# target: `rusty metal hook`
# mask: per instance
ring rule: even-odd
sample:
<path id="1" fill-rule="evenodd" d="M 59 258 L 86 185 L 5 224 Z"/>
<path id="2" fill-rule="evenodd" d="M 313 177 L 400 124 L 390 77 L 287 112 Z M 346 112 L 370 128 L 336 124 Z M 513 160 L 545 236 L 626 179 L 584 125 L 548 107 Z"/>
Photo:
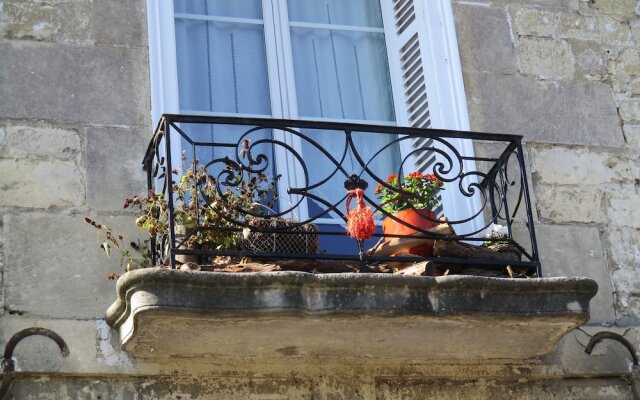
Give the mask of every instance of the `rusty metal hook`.
<path id="1" fill-rule="evenodd" d="M 604 331 L 596 334 L 592 337 L 585 348 L 585 353 L 591 355 L 592 352 L 596 344 L 605 339 L 610 339 L 616 341 L 620 343 L 628 350 L 632 357 L 633 365 L 637 367 L 639 364 L 637 355 L 634 346 L 625 338 L 621 335 L 613 332 L 608 331 Z"/>
<path id="2" fill-rule="evenodd" d="M 629 352 L 632 358 L 633 366 L 630 374 L 622 376 L 622 379 L 631 385 L 634 400 L 640 400 L 640 387 L 638 383 L 638 379 L 640 376 L 640 371 L 638 359 L 635 348 L 634 348 L 633 344 L 621 335 L 617 333 L 608 331 L 604 331 L 593 335 L 585 348 L 585 353 L 591 355 L 592 352 L 596 344 L 605 339 L 610 339 L 618 342 L 624 346 Z"/>
<path id="3" fill-rule="evenodd" d="M 16 333 L 10 338 L 5 347 L 4 355 L 2 361 L 2 368 L 1 372 L 2 376 L 2 382 L 0 386 L 0 400 L 4 400 L 8 392 L 11 385 L 11 379 L 12 375 L 15 371 L 15 365 L 13 359 L 12 359 L 15 348 L 19 342 L 28 337 L 37 335 L 47 337 L 53 340 L 59 347 L 63 357 L 67 357 L 69 354 L 69 348 L 65 341 L 55 332 L 46 328 L 32 327 L 20 331 Z"/>

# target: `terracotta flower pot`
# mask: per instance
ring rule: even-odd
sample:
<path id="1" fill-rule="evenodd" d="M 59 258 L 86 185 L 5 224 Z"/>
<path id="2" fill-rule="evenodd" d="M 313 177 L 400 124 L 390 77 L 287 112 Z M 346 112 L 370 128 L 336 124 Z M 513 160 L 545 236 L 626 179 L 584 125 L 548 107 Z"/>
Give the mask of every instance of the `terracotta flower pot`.
<path id="1" fill-rule="evenodd" d="M 424 209 L 410 209 L 396 212 L 394 216 L 398 219 L 405 222 L 410 225 L 423 229 L 428 229 L 437 225 L 436 221 L 438 216 L 430 210 Z M 417 231 L 396 221 L 388 217 L 383 220 L 383 231 L 385 235 L 410 235 L 416 233 Z M 433 256 L 433 241 L 426 244 L 400 250 L 398 253 L 404 252 L 424 257 L 429 257 Z M 385 240 L 393 239 L 390 237 Z M 433 221 L 426 218 L 431 218 Z"/>

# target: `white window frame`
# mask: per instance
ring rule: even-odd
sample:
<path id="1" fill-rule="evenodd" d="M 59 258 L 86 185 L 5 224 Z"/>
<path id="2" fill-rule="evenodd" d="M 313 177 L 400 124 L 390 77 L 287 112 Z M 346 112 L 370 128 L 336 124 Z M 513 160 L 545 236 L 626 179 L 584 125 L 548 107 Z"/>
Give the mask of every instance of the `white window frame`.
<path id="1" fill-rule="evenodd" d="M 421 18 L 427 30 L 428 43 L 423 43 L 421 47 L 423 58 L 432 128 L 469 131 L 470 127 L 451 0 L 414 0 L 416 18 Z M 178 81 L 173 0 L 147 0 L 151 91 L 151 116 L 154 127 L 163 113 L 179 114 Z M 319 120 L 316 118 L 300 118 L 298 114 L 286 0 L 262 0 L 265 44 L 272 113 L 272 118 Z M 392 0 L 380 0 L 381 4 L 395 108 L 396 126 L 408 126 L 409 122 L 406 110 L 402 103 L 403 95 L 396 36 L 391 32 L 395 29 Z M 446 214 L 452 221 L 470 215 L 470 210 L 480 210 L 480 198 L 455 197 L 453 191 L 442 191 L 443 202 L 447 204 Z M 276 165 L 287 165 L 278 192 L 285 193 L 288 186 L 302 186 L 303 177 L 295 175 L 294 160 L 281 149 L 276 149 Z M 450 143 L 464 156 L 472 157 L 474 153 L 472 141 L 463 139 L 449 139 Z M 297 150 L 301 149 L 300 139 L 280 132 L 274 132 L 274 137 L 291 145 Z M 460 232 L 478 231 L 484 224 L 480 217 L 461 226 Z M 466 160 L 462 163 L 465 171 L 475 171 L 476 167 L 474 161 Z M 307 216 L 306 202 L 301 202 L 297 217 L 302 219 Z M 410 151 L 408 141 L 402 141 L 401 152 L 405 154 Z M 334 219 L 325 218 L 315 221 L 319 223 L 337 223 Z M 285 208 L 296 199 L 282 197 Z M 345 120 L 349 122 L 372 123 L 376 121 Z M 225 114 L 200 112 L 201 115 L 223 115 Z M 180 149 L 176 148 L 174 156 L 179 159 Z"/>

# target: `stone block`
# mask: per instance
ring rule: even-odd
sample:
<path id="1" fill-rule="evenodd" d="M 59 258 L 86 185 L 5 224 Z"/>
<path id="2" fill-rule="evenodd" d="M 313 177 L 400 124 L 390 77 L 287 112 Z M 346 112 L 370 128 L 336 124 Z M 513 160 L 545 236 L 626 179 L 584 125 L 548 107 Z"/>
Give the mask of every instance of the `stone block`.
<path id="1" fill-rule="evenodd" d="M 640 148 L 640 125 L 632 124 L 624 124 L 623 129 L 625 140 L 627 144 L 635 148 Z"/>
<path id="2" fill-rule="evenodd" d="M 100 44 L 102 43 L 148 47 L 147 34 L 146 9 L 146 2 L 143 0 L 112 0 L 93 2 L 91 11 L 92 13 L 92 24 L 91 29 L 96 42 Z"/>
<path id="3" fill-rule="evenodd" d="M 621 293 L 619 292 L 627 293 L 640 294 L 640 268 L 621 267 L 613 270 L 611 274 L 614 287 L 616 292 Z"/>
<path id="4" fill-rule="evenodd" d="M 580 0 L 498 0 L 494 1 L 491 1 L 491 3 L 496 3 L 503 4 L 507 6 L 512 5 L 537 6 L 544 9 L 569 10 L 578 10 Z"/>
<path id="5" fill-rule="evenodd" d="M 461 55 L 464 65 L 468 65 L 479 71 L 501 71 L 515 72 L 517 68 L 515 51 L 507 15 L 502 9 L 481 6 L 465 3 L 466 4 L 454 3 L 455 10 L 456 28 Z"/>
<path id="6" fill-rule="evenodd" d="M 129 196 L 146 192 L 146 173 L 142 169 L 142 159 L 148 143 L 144 133 L 151 137 L 151 129 L 131 129 L 92 127 L 88 127 L 86 140 L 87 180 L 87 203 L 89 207 L 99 210 L 122 210 L 123 200 Z"/>
<path id="7" fill-rule="evenodd" d="M 569 12 L 561 12 L 528 7 L 510 7 L 510 12 L 513 17 L 515 32 L 520 36 L 549 37 L 559 39 L 571 39 L 592 41 L 610 44 L 628 44 L 631 39 L 631 33 L 627 24 L 607 16 L 587 16 Z"/>
<path id="8" fill-rule="evenodd" d="M 630 23 L 631 29 L 632 39 L 634 43 L 639 43 L 640 41 L 640 19 Z"/>
<path id="9" fill-rule="evenodd" d="M 571 79 L 575 71 L 573 55 L 570 46 L 566 41 L 534 38 L 520 38 L 518 41 L 518 50 L 519 68 L 522 73 L 534 75 L 541 78 L 564 79 Z"/>
<path id="10" fill-rule="evenodd" d="M 592 0 L 594 1 L 584 2 L 581 8 L 585 13 L 591 11 L 598 14 L 610 15 L 622 17 L 628 19 L 636 17 L 640 12 L 639 4 L 637 0 Z"/>
<path id="11" fill-rule="evenodd" d="M 640 227 L 640 192 L 637 185 L 629 185 L 627 186 L 622 186 L 609 191 L 609 205 L 607 209 L 608 217 L 611 225 L 618 226 Z"/>
<path id="12" fill-rule="evenodd" d="M 617 108 L 613 98 L 611 87 L 602 83 L 570 82 L 555 83 L 539 81 L 526 77 L 486 73 L 476 76 L 477 93 L 469 93 L 472 100 L 469 104 L 476 129 L 487 131 L 523 134 L 526 141 L 604 146 L 620 146 L 624 144 Z"/>
<path id="13" fill-rule="evenodd" d="M 0 38 L 28 40 L 82 44 L 93 43 L 89 28 L 91 24 L 91 1 L 87 0 L 63 1 L 54 1 L 48 0 L 42 1 L 20 0 L 4 1 L 0 16 Z"/>
<path id="14" fill-rule="evenodd" d="M 579 74 L 591 76 L 601 74 L 606 74 L 609 61 L 617 57 L 619 50 L 614 46 L 587 41 L 573 40 L 570 43 L 575 59 L 576 74 Z"/>
<path id="15" fill-rule="evenodd" d="M 0 117 L 32 119 L 47 119 L 69 121 L 81 121 L 97 124 L 148 126 L 150 122 L 150 114 L 147 50 L 141 48 L 135 49 L 120 47 L 81 47 L 22 42 L 5 42 L 0 44 L 0 83 L 0 98 L 12 100 L 0 102 Z"/>
<path id="16" fill-rule="evenodd" d="M 617 323 L 623 326 L 633 325 L 637 326 L 640 321 L 640 295 L 637 293 L 617 292 L 616 295 L 616 305 L 615 303 Z M 636 347 L 640 342 L 640 341 L 636 341 Z"/>
<path id="17" fill-rule="evenodd" d="M 0 171 L 4 171 L 0 175 L 0 205 L 30 208 L 57 209 L 78 206 L 84 203 L 85 192 L 84 187 L 84 174 L 74 161 L 64 160 L 0 159 Z"/>
<path id="18" fill-rule="evenodd" d="M 515 33 L 520 36 L 547 37 L 554 37 L 557 31 L 560 21 L 560 17 L 557 12 L 535 8 L 513 6 L 515 7 L 509 7 L 509 11 L 512 16 Z"/>
<path id="19" fill-rule="evenodd" d="M 70 129 L 51 127 L 16 125 L 10 125 L 4 127 L 0 126 L 0 157 L 23 158 L 41 158 L 66 159 L 76 159 L 82 150 L 82 143 L 80 135 L 76 129 Z"/>
<path id="20" fill-rule="evenodd" d="M 624 122 L 640 122 L 640 98 L 631 98 L 620 101 L 619 108 L 620 116 Z"/>
<path id="21" fill-rule="evenodd" d="M 123 268 L 118 265 L 118 254 L 114 251 L 109 260 L 96 241 L 95 229 L 84 222 L 84 216 L 76 214 L 69 215 L 42 213 L 24 213 L 19 215 L 8 214 L 4 215 L 4 243 L 3 250 L 6 257 L 5 278 L 7 307 L 24 312 L 25 316 L 47 316 L 51 318 L 72 318 L 81 319 L 103 317 L 107 306 L 113 301 L 115 285 L 113 281 L 108 281 L 105 276 L 115 271 L 122 272 Z M 117 232 L 127 234 L 132 241 L 137 231 L 132 217 L 102 217 L 98 216 L 93 218 L 111 227 Z"/>
<path id="22" fill-rule="evenodd" d="M 537 207 L 538 214 L 540 219 L 546 221 L 556 223 L 569 223 L 573 222 L 582 223 L 604 224 L 607 223 L 606 201 L 606 191 L 602 189 L 574 186 L 557 186 L 559 187 L 536 185 Z"/>
<path id="23" fill-rule="evenodd" d="M 604 231 L 603 238 L 605 242 L 608 260 L 612 268 L 635 268 L 640 270 L 640 232 L 638 228 L 608 227 Z"/>
<path id="24" fill-rule="evenodd" d="M 608 16 L 596 16 L 598 17 L 585 16 L 569 13 L 562 13 L 560 16 L 557 34 L 557 38 L 561 38 L 596 41 L 595 42 L 611 44 L 622 44 L 629 43 L 631 38 L 629 27 L 626 23 L 616 20 Z"/>
<path id="25" fill-rule="evenodd" d="M 631 166 L 632 161 L 625 156 L 583 148 L 571 148 L 556 146 L 551 147 L 530 145 L 532 173 L 536 183 L 544 184 L 589 185 L 628 181 L 636 179 Z"/>
<path id="26" fill-rule="evenodd" d="M 613 290 L 597 228 L 577 226 L 565 226 L 536 224 L 536 230 L 543 275 L 547 277 L 558 276 L 578 276 L 591 278 L 598 283 L 598 293 L 590 302 L 591 323 L 612 322 L 615 318 L 613 303 Z"/>
<path id="27" fill-rule="evenodd" d="M 617 74 L 622 74 L 632 76 L 640 76 L 640 50 L 636 47 L 631 47 L 624 50 L 620 52 L 619 56 L 613 64 L 612 62 L 612 73 Z"/>
<path id="28" fill-rule="evenodd" d="M 639 95 L 640 93 L 640 77 L 632 80 L 631 81 L 628 86 L 628 89 L 632 95 Z"/>

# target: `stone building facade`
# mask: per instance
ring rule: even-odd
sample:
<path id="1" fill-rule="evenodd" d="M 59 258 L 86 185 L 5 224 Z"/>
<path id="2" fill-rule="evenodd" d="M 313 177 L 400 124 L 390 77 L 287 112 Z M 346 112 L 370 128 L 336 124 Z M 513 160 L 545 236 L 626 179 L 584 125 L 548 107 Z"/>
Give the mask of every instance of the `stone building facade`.
<path id="1" fill-rule="evenodd" d="M 554 353 L 539 359 L 507 364 L 486 360 L 466 364 L 418 363 L 404 366 L 404 375 L 392 374 L 385 364 L 363 364 L 348 368 L 334 360 L 320 366 L 304 362 L 292 369 L 287 362 L 242 360 L 230 365 L 196 360 L 188 364 L 139 363 L 120 350 L 119 342 L 104 321 L 104 312 L 114 298 L 114 284 L 103 277 L 117 268 L 115 261 L 106 261 L 82 218 L 87 215 L 135 235 L 128 212 L 122 209 L 123 195 L 145 191 L 140 161 L 151 134 L 149 64 L 145 1 L 139 0 L 0 0 L 0 238 L 1 304 L 0 335 L 3 343 L 22 327 L 41 326 L 55 330 L 68 341 L 72 355 L 63 359 L 45 338 L 29 338 L 14 353 L 21 371 L 35 371 L 15 379 L 15 399 L 56 398 L 118 399 L 291 398 L 507 398 L 538 399 L 631 398 L 631 387 L 619 377 L 628 370 L 629 355 L 615 343 L 602 343 L 592 357 L 583 353 L 588 336 L 603 330 L 616 331 L 640 347 L 640 5 L 636 0 L 452 0 L 472 130 L 524 134 L 534 197 L 539 244 L 545 276 L 584 276 L 596 280 L 600 290 L 592 301 L 590 323 L 567 335 Z"/>

